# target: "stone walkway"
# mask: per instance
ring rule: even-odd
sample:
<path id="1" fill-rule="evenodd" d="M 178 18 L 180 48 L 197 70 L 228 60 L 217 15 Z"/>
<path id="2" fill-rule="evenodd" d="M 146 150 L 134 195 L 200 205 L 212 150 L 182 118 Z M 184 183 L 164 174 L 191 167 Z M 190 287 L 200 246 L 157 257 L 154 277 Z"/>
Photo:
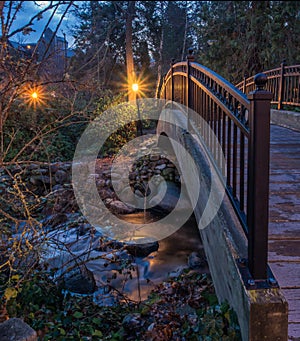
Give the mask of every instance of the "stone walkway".
<path id="1" fill-rule="evenodd" d="M 278 126 L 271 125 L 271 145 L 270 184 L 269 239 L 269 264 L 289 304 L 289 340 L 300 341 L 300 132 L 295 131 Z"/>

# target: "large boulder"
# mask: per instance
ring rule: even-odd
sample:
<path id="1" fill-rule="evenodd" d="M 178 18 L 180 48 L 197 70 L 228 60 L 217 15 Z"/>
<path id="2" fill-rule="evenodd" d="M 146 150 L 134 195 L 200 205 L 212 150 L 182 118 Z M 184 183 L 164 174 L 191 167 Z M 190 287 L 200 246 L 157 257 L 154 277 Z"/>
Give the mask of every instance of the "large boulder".
<path id="1" fill-rule="evenodd" d="M 3 341 L 37 341 L 37 334 L 35 330 L 34 330 L 22 320 L 18 318 L 12 318 L 0 324 L 0 340 Z"/>
<path id="2" fill-rule="evenodd" d="M 188 264 L 189 268 L 194 269 L 199 269 L 203 268 L 207 266 L 207 264 L 205 256 L 202 255 L 197 252 L 193 252 L 189 255 L 188 260 Z"/>
<path id="3" fill-rule="evenodd" d="M 118 214 L 129 214 L 134 212 L 135 210 L 135 208 L 129 206 L 118 200 L 114 200 L 116 201 L 111 201 L 109 204 L 109 208 L 113 213 Z"/>
<path id="4" fill-rule="evenodd" d="M 157 251 L 159 248 L 159 243 L 156 241 L 152 241 L 154 242 L 150 242 L 141 244 L 134 244 L 134 243 L 125 245 L 125 248 L 130 254 L 136 257 L 146 257 L 151 253 Z"/>
<path id="5" fill-rule="evenodd" d="M 174 209 L 178 202 L 178 200 L 180 196 L 181 191 L 180 186 L 179 186 L 173 182 L 169 181 L 166 181 L 167 187 L 167 189 L 165 194 L 163 198 L 161 198 L 161 196 L 160 192 L 163 191 L 164 182 L 161 182 L 158 186 L 157 190 L 157 194 L 151 198 L 150 203 L 150 205 L 156 209 L 168 212 L 170 212 Z M 186 195 L 183 195 L 183 196 L 178 207 L 179 210 L 182 210 L 189 209 L 190 205 L 190 203 Z"/>
<path id="6" fill-rule="evenodd" d="M 43 175 L 34 175 L 30 177 L 30 183 L 36 186 L 45 186 L 43 185 L 49 186 L 51 182 L 51 180 L 49 176 Z"/>
<path id="7" fill-rule="evenodd" d="M 63 184 L 68 182 L 68 173 L 66 171 L 62 170 L 58 170 L 55 174 L 55 180 L 57 184 Z"/>

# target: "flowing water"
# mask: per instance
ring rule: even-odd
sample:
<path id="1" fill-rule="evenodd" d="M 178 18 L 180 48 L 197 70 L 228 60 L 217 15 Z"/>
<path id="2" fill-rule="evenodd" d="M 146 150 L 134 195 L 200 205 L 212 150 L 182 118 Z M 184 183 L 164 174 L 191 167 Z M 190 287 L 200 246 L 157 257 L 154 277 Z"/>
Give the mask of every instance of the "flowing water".
<path id="1" fill-rule="evenodd" d="M 173 234 L 159 242 L 159 249 L 146 257 L 135 257 L 135 270 L 132 279 L 128 279 L 124 282 L 115 280 L 114 285 L 122 289 L 123 293 L 130 299 L 137 301 L 146 299 L 154 285 L 162 282 L 171 276 L 176 277 L 184 269 L 188 267 L 188 260 L 191 253 L 196 252 L 204 256 L 203 248 L 195 217 L 191 216 L 189 220 L 178 230 Z M 144 223 L 145 216 L 145 212 L 123 215 L 122 219 L 132 223 Z M 157 214 L 146 212 L 146 219 L 150 220 L 157 219 Z M 207 265 L 196 271 L 205 272 L 209 272 Z M 102 300 L 101 296 L 103 292 L 100 291 L 98 302 Z M 97 297 L 97 292 L 95 296 Z"/>

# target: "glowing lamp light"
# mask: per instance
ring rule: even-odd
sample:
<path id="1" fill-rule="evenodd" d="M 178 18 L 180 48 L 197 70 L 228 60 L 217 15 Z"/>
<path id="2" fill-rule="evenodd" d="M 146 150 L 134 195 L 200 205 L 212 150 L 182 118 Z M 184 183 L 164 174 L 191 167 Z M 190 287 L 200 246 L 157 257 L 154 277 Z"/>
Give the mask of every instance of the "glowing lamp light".
<path id="1" fill-rule="evenodd" d="M 136 92 L 139 90 L 139 87 L 137 83 L 133 83 L 135 84 L 132 84 L 132 89 L 135 93 Z"/>
<path id="2" fill-rule="evenodd" d="M 34 92 L 32 92 L 31 96 L 33 99 L 37 99 L 38 98 L 38 94 L 35 90 Z"/>
<path id="3" fill-rule="evenodd" d="M 46 100 L 46 94 L 44 90 L 41 86 L 36 86 L 28 85 L 24 87 L 23 91 L 23 95 L 24 101 L 27 105 L 32 106 L 35 108 L 38 106 L 43 105 L 45 104 Z"/>

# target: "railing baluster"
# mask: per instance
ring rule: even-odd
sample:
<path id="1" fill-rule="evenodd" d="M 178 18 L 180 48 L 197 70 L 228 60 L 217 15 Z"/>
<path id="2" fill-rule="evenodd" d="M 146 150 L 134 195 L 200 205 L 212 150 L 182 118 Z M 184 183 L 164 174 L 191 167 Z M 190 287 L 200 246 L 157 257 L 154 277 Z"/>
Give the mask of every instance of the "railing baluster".
<path id="1" fill-rule="evenodd" d="M 193 107 L 192 102 L 192 83 L 190 79 L 191 73 L 191 64 L 194 60 L 193 51 L 194 50 L 190 48 L 188 51 L 187 61 L 186 68 L 186 102 L 185 104 L 188 110 L 187 114 L 188 124 L 188 129 L 190 132 L 191 126 L 190 119 L 189 108 L 191 108 Z"/>
<path id="2" fill-rule="evenodd" d="M 218 105 L 217 109 L 217 113 L 218 127 L 217 136 L 219 145 L 221 145 L 221 109 Z M 218 148 L 219 152 L 218 159 L 218 163 L 217 163 L 220 169 L 222 169 L 221 165 L 222 155 L 222 149 L 220 148 Z"/>
<path id="3" fill-rule="evenodd" d="M 217 160 L 217 154 L 216 156 L 217 146 L 217 140 L 216 142 L 217 134 L 217 105 L 213 100 L 213 128 L 214 133 L 213 142 L 213 154 L 215 159 Z"/>
<path id="4" fill-rule="evenodd" d="M 243 132 L 240 131 L 240 209 L 243 213 L 245 209 L 244 204 L 245 206 L 245 193 L 244 189 L 245 173 L 245 137 L 243 133 Z"/>
<path id="5" fill-rule="evenodd" d="M 206 125 L 206 143 L 208 147 L 209 143 L 209 129 L 210 131 L 209 124 L 210 124 L 209 119 L 210 118 L 209 115 L 209 98 L 208 94 L 205 93 L 205 120 L 207 124 Z"/>
<path id="6" fill-rule="evenodd" d="M 285 61 L 283 61 L 279 68 L 273 69 L 265 72 L 268 78 L 267 90 L 273 93 L 273 98 L 271 103 L 277 105 L 277 109 L 282 110 L 284 105 L 292 105 L 296 107 L 300 107 L 300 99 L 299 94 L 300 86 L 299 82 L 300 72 L 300 65 L 286 66 Z M 246 94 L 254 90 L 254 86 L 253 77 L 246 78 L 246 86 L 245 83 L 245 79 L 241 82 L 235 86 L 244 92 L 246 87 Z"/>
<path id="7" fill-rule="evenodd" d="M 233 164 L 232 168 L 233 168 L 232 172 L 233 180 L 232 184 L 233 190 L 233 197 L 236 198 L 237 196 L 237 128 L 236 124 L 234 124 L 233 129 Z"/>
<path id="8" fill-rule="evenodd" d="M 247 73 L 244 73 L 243 85 L 242 89 L 243 93 L 246 93 L 247 89 L 246 85 L 247 83 L 247 75 L 248 77 Z"/>
<path id="9" fill-rule="evenodd" d="M 231 119 L 228 118 L 227 127 L 227 156 L 227 186 L 231 187 L 231 137 Z"/>
<path id="10" fill-rule="evenodd" d="M 222 111 L 222 150 L 225 157 L 226 160 L 226 117 L 227 117 L 224 111 Z M 225 160 L 224 163 L 222 167 L 222 173 L 227 176 L 226 169 Z"/>
<path id="11" fill-rule="evenodd" d="M 182 93 L 182 99 L 181 104 L 185 105 L 185 107 L 187 103 L 186 90 L 186 78 L 182 76 L 181 75 L 182 90 L 181 95 Z"/>
<path id="12" fill-rule="evenodd" d="M 298 76 L 296 82 L 297 86 L 296 84 L 297 88 L 297 96 L 295 102 L 298 103 L 300 102 L 300 76 Z"/>

